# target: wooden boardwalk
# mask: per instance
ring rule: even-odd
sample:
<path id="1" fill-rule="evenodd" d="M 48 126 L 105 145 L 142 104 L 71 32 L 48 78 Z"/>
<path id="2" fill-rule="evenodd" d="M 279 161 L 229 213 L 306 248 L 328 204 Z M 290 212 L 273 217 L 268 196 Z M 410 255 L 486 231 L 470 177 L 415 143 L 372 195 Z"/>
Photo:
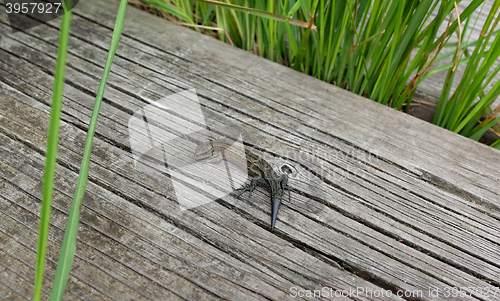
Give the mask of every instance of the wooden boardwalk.
<path id="1" fill-rule="evenodd" d="M 500 300 L 500 152 L 412 117 L 179 26 L 151 17 L 146 13 L 129 7 L 121 41 L 114 61 L 99 118 L 90 168 L 89 183 L 83 202 L 77 249 L 64 300 L 439 300 Z M 59 20 L 11 35 L 4 9 L 0 9 L 0 300 L 32 299 L 45 146 L 58 37 Z M 185 118 L 187 109 L 169 107 L 169 116 L 183 128 L 206 126 L 212 136 L 243 133 L 246 145 L 278 167 L 285 162 L 292 171 L 289 183 L 299 190 L 283 200 L 274 232 L 270 232 L 269 192 L 262 188 L 237 200 L 232 193 L 184 211 L 178 204 L 182 193 L 175 186 L 182 179 L 157 167 L 150 173 L 134 168 L 134 149 L 130 139 L 130 120 L 151 102 L 188 90 L 195 91 L 205 124 Z M 88 123 L 111 38 L 118 2 L 86 0 L 76 6 L 72 21 L 54 197 L 49 238 L 44 299 L 48 299 L 82 157 Z M 188 142 L 180 159 L 189 160 L 194 149 Z M 195 140 L 207 133 L 193 130 Z"/>

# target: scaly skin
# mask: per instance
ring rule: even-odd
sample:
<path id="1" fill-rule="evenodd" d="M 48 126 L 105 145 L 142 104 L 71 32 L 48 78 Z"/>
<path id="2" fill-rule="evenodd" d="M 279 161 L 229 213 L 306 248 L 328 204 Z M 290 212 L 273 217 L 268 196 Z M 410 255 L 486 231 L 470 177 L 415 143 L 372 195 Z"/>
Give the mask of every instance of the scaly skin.
<path id="1" fill-rule="evenodd" d="M 284 193 L 284 190 L 288 190 L 290 200 L 290 190 L 294 190 L 288 186 L 288 176 L 285 174 L 278 176 L 274 171 L 270 164 L 254 153 L 245 148 L 245 157 L 236 151 L 236 148 L 232 148 L 230 143 L 223 141 L 212 141 L 205 143 L 201 143 L 196 150 L 194 156 L 195 160 L 202 160 L 209 159 L 209 162 L 220 162 L 224 157 L 235 164 L 243 170 L 247 169 L 249 174 L 252 178 L 250 183 L 236 190 L 240 190 L 238 197 L 245 191 L 250 191 L 250 197 L 257 184 L 267 184 L 271 191 L 272 218 L 271 225 L 271 231 L 274 230 L 275 224 L 280 203 Z"/>

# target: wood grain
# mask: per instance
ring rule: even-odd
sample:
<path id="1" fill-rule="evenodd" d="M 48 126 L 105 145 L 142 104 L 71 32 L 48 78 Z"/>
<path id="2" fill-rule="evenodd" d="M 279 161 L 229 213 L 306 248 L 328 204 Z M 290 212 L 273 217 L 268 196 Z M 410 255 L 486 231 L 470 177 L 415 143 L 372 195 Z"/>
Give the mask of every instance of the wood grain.
<path id="1" fill-rule="evenodd" d="M 293 297 L 290 289 L 319 290 L 323 287 L 339 290 L 362 288 L 391 291 L 395 300 L 397 291 L 440 289 L 440 299 L 451 288 L 469 287 L 499 290 L 500 167 L 499 152 L 437 127 L 181 27 L 150 17 L 144 12 L 129 7 L 123 33 L 112 68 L 101 109 L 91 160 L 88 188 L 83 202 L 77 250 L 65 299 L 103 300 L 258 300 L 333 299 L 329 297 Z M 14 300 L 30 299 L 33 282 L 45 147 L 58 38 L 58 20 L 10 35 L 6 15 L 0 11 L 0 240 L 1 274 L 11 280 L 0 280 L 0 293 Z M 173 181 L 190 184 L 183 179 L 168 173 L 152 161 L 145 162 L 150 174 L 135 169 L 130 140 L 129 118 L 150 103 L 194 87 L 208 130 L 193 134 L 186 143 L 165 142 L 165 155 L 177 158 L 181 167 L 192 164 L 193 145 L 209 136 L 234 138 L 243 132 L 245 145 L 279 168 L 285 164 L 291 168 L 290 183 L 299 190 L 282 203 L 275 232 L 269 232 L 270 214 L 268 191 L 258 188 L 252 197 L 228 195 L 189 210 L 180 210 Z M 80 164 L 93 103 L 110 42 L 117 2 L 89 0 L 78 3 L 72 20 L 53 207 L 44 293 L 48 297 Z M 153 117 L 152 125 L 165 116 L 179 127 L 156 124 L 167 134 L 199 127 L 189 116 L 193 114 L 181 99 L 173 102 L 165 115 Z M 487 296 L 478 291 L 452 299 L 457 300 L 498 300 L 500 294 Z M 376 296 L 359 295 L 344 299 L 377 300 Z M 149 138 L 138 136 L 138 143 L 148 143 Z M 183 155 L 172 150 L 180 145 Z M 431 299 L 427 294 L 416 299 Z"/>

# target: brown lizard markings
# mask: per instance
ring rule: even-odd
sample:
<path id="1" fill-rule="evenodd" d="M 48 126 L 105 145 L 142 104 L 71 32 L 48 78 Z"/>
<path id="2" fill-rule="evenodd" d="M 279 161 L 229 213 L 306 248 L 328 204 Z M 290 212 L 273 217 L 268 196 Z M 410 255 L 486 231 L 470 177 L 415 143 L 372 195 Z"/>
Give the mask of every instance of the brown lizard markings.
<path id="1" fill-rule="evenodd" d="M 271 231 L 274 230 L 276 220 L 279 207 L 285 190 L 289 190 L 288 191 L 290 201 L 290 191 L 295 189 L 288 186 L 288 176 L 284 174 L 278 176 L 269 163 L 254 153 L 245 148 L 245 153 L 238 152 L 236 147 L 232 147 L 231 143 L 224 141 L 210 141 L 205 143 L 201 143 L 197 148 L 193 157 L 197 160 L 209 159 L 209 162 L 220 162 L 224 157 L 235 164 L 243 170 L 248 170 L 248 174 L 252 177 L 251 182 L 236 190 L 240 190 L 237 197 L 246 191 L 250 191 L 250 197 L 257 184 L 265 184 L 270 188 L 271 192 L 272 217 L 271 226 Z"/>

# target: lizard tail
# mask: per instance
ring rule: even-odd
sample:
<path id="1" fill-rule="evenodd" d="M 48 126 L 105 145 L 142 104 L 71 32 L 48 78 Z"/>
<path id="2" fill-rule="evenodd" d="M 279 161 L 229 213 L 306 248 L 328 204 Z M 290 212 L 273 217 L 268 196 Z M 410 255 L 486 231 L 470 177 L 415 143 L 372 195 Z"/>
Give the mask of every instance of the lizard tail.
<path id="1" fill-rule="evenodd" d="M 272 218 L 271 227 L 271 231 L 273 231 L 275 226 L 276 221 L 279 208 L 281 200 L 280 198 L 273 198 L 272 201 L 271 206 L 272 204 Z"/>

